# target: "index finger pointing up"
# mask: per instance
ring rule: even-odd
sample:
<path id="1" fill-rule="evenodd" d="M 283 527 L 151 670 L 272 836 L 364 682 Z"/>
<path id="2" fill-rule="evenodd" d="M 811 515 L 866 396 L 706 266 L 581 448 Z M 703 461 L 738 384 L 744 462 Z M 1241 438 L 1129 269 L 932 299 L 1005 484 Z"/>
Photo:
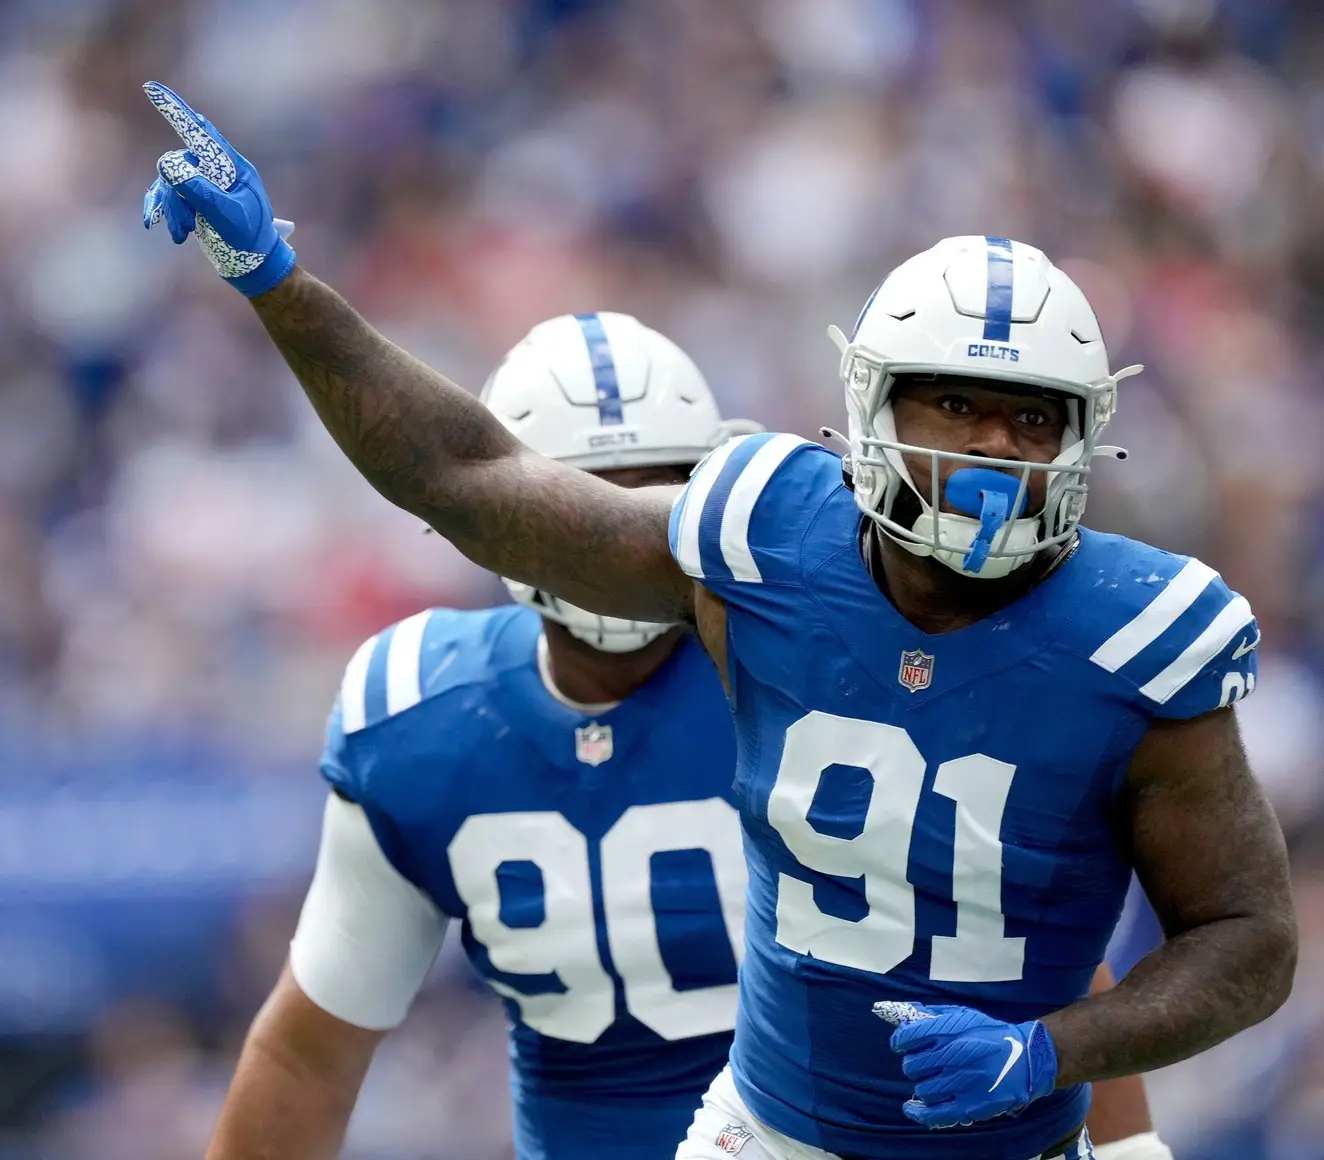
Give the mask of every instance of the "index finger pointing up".
<path id="1" fill-rule="evenodd" d="M 236 166 L 227 142 L 212 125 L 169 88 L 155 81 L 150 81 L 142 85 L 148 98 L 176 132 L 189 150 L 198 158 L 198 170 L 222 190 L 228 190 L 236 180 Z"/>

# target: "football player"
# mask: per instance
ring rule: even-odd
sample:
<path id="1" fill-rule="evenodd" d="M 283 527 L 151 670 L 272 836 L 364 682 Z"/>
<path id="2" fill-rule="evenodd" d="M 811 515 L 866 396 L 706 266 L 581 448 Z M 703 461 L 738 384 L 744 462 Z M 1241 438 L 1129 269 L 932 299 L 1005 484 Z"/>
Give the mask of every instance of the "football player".
<path id="1" fill-rule="evenodd" d="M 216 1133 L 213 1157 L 247 1156 L 264 1147 L 290 1159 L 325 1155 L 339 1147 L 367 1067 L 381 1038 L 403 1019 L 453 919 L 461 923 L 463 946 L 477 970 L 505 1000 L 510 1018 L 514 1134 L 517 1156 L 670 1158 L 728 1053 L 735 1013 L 735 968 L 742 956 L 745 874 L 737 814 L 728 801 L 736 747 L 716 672 L 691 637 L 677 627 L 599 617 L 520 583 L 505 581 L 518 606 L 478 612 L 426 611 L 371 637 L 349 662 L 321 766 L 331 786 L 318 865 L 284 973 L 250 1035 Z M 534 449 L 623 486 L 677 483 L 736 426 L 722 422 L 705 380 L 678 346 L 627 316 L 602 313 L 544 322 L 507 355 L 484 389 L 486 405 Z M 1090 1120 L 1100 1138 L 1135 1142 L 1149 1127 L 1142 1087 L 1120 1079 Z"/>
<path id="2" fill-rule="evenodd" d="M 525 584 L 507 580 L 515 605 L 471 612 L 433 609 L 408 618 L 368 640 L 348 663 L 320 766 L 330 785 L 318 864 L 282 978 L 251 1031 L 215 1135 L 212 1156 L 310 1158 L 335 1154 L 376 1045 L 405 1015 L 453 919 L 473 967 L 505 1001 L 510 1025 L 515 1148 L 520 1160 L 669 1160 L 730 1048 L 743 937 L 745 874 L 738 815 L 729 801 L 736 746 L 720 683 L 700 644 L 682 627 L 594 615 Z M 506 356 L 485 387 L 484 400 L 509 428 L 542 452 L 621 487 L 682 483 L 697 462 L 730 433 L 699 370 L 674 343 L 626 315 L 562 316 L 539 325 Z"/>
<path id="3" fill-rule="evenodd" d="M 167 89 L 147 87 L 187 146 L 162 156 L 144 220 L 165 219 L 177 240 L 193 231 L 220 273 L 247 297 L 342 449 L 377 488 L 492 569 L 604 615 L 695 624 L 729 693 L 737 734 L 736 791 L 750 876 L 745 954 L 731 1064 L 716 1079 L 676 1156 L 984 1160 L 1088 1156 L 1089 1082 L 1172 1064 L 1227 1038 L 1276 1010 L 1290 990 L 1297 942 L 1281 832 L 1247 765 L 1231 703 L 1253 690 L 1258 630 L 1248 605 L 1202 563 L 1080 527 L 1091 470 L 1126 371 L 1112 372 L 1095 316 L 1082 292 L 1037 249 L 999 237 L 950 238 L 896 268 L 870 297 L 849 339 L 837 332 L 849 419 L 846 458 L 791 435 L 750 434 L 727 441 L 705 459 L 683 490 L 616 487 L 533 453 L 468 394 L 390 344 L 296 262 L 251 165 Z M 1168 937 L 1109 992 L 1087 994 L 1135 867 Z"/>

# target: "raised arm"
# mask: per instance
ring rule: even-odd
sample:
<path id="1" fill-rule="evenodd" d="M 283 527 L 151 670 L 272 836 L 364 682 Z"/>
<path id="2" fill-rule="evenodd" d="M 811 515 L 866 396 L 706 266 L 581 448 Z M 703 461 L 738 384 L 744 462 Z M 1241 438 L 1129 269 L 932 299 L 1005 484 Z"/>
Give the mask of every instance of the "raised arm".
<path id="1" fill-rule="evenodd" d="M 667 524 L 673 489 L 623 489 L 533 453 L 508 432 L 479 400 L 381 336 L 335 291 L 298 266 L 272 290 L 250 301 L 339 447 L 382 495 L 426 521 L 474 561 L 501 574 L 551 591 L 597 612 L 639 619 L 680 621 L 692 618 L 693 586 L 674 563 L 667 545 Z"/>
<path id="2" fill-rule="evenodd" d="M 618 488 L 533 453 L 507 432 L 477 399 L 379 335 L 341 296 L 296 265 L 294 252 L 285 241 L 293 225 L 275 220 L 256 170 L 209 122 L 168 89 L 151 81 L 144 90 L 187 147 L 164 154 L 144 206 L 144 225 L 164 222 L 177 243 L 194 235 L 223 278 L 246 295 L 339 446 L 381 494 L 429 523 L 475 562 L 601 613 L 642 620 L 679 621 L 693 618 L 693 586 L 672 560 L 666 540 L 670 490 Z"/>

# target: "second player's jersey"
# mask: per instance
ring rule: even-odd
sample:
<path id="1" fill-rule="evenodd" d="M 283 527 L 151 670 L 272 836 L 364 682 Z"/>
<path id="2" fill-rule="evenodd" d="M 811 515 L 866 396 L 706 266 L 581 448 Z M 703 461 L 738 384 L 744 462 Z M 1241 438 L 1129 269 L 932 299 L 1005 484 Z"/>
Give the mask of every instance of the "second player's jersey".
<path id="1" fill-rule="evenodd" d="M 672 513 L 672 549 L 682 568 L 724 600 L 738 749 L 736 789 L 745 824 L 750 879 L 747 948 L 732 1065 L 738 1088 L 756 1117 L 789 1136 L 832 1152 L 884 1160 L 1025 1160 L 1062 1137 L 1085 1118 L 1088 1088 L 1059 1090 L 1014 1117 L 932 1133 L 903 1117 L 902 1104 L 913 1092 L 887 1042 L 892 1028 L 870 1013 L 881 999 L 965 1004 L 1010 1021 L 1031 1020 L 1084 996 L 1123 905 L 1131 872 L 1115 841 L 1116 803 L 1133 752 L 1153 717 L 1192 717 L 1238 699 L 1254 687 L 1257 631 L 1248 605 L 1204 565 L 1121 538 L 1082 531 L 1075 553 L 1023 599 L 966 629 L 931 636 L 905 621 L 872 581 L 860 550 L 861 515 L 843 482 L 840 457 L 789 435 L 755 435 L 727 442 L 698 467 Z"/>
<path id="2" fill-rule="evenodd" d="M 736 753 L 729 713 L 714 667 L 694 640 L 686 638 L 659 672 L 622 704 L 593 714 L 570 707 L 549 693 L 536 661 L 541 620 L 528 609 L 506 608 L 474 613 L 432 610 L 402 622 L 366 643 L 351 662 L 329 730 L 322 771 L 337 791 L 362 806 L 390 863 L 462 925 L 463 946 L 475 968 L 506 1003 L 510 1020 L 516 1143 L 520 1159 L 668 1160 L 707 1086 L 726 1061 L 734 1022 L 746 883 L 738 815 L 729 801 Z"/>

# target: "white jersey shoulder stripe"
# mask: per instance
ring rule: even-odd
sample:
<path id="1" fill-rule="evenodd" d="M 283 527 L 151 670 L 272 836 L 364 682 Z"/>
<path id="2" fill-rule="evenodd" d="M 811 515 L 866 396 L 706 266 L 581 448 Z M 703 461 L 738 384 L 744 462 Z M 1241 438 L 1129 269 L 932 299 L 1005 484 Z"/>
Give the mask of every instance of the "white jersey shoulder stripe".
<path id="1" fill-rule="evenodd" d="M 699 532 L 706 501 L 731 454 L 746 440 L 755 437 L 750 434 L 731 438 L 710 453 L 696 470 L 677 502 L 683 505 L 680 516 L 676 548 L 676 559 L 683 571 L 688 575 L 697 579 L 703 578 L 699 541 Z"/>
<path id="2" fill-rule="evenodd" d="M 748 544 L 749 525 L 755 505 L 775 472 L 790 454 L 808 441 L 792 434 L 780 434 L 764 443 L 752 457 L 735 482 L 725 505 L 720 528 L 720 547 L 724 561 L 737 581 L 761 582 L 762 576 Z"/>
<path id="3" fill-rule="evenodd" d="M 1169 628 L 1190 608 L 1218 574 L 1212 569 L 1198 560 L 1190 560 L 1142 611 L 1095 650 L 1090 659 L 1109 672 L 1115 672 L 1137 656 Z"/>
<path id="4" fill-rule="evenodd" d="M 1197 676 L 1204 667 L 1224 650 L 1236 634 L 1248 626 L 1255 618 L 1246 597 L 1238 596 L 1227 604 L 1199 636 L 1171 663 L 1141 688 L 1141 694 L 1161 704 L 1166 702 Z"/>
<path id="5" fill-rule="evenodd" d="M 367 682 L 370 663 L 379 638 L 375 635 L 360 645 L 347 665 L 343 678 L 340 692 L 341 724 L 342 731 L 347 734 L 362 730 L 366 725 Z"/>
<path id="6" fill-rule="evenodd" d="M 393 716 L 418 704 L 422 697 L 420 682 L 420 661 L 423 636 L 432 614 L 430 610 L 425 610 L 398 623 L 391 635 L 388 648 L 386 678 L 386 716 Z"/>

